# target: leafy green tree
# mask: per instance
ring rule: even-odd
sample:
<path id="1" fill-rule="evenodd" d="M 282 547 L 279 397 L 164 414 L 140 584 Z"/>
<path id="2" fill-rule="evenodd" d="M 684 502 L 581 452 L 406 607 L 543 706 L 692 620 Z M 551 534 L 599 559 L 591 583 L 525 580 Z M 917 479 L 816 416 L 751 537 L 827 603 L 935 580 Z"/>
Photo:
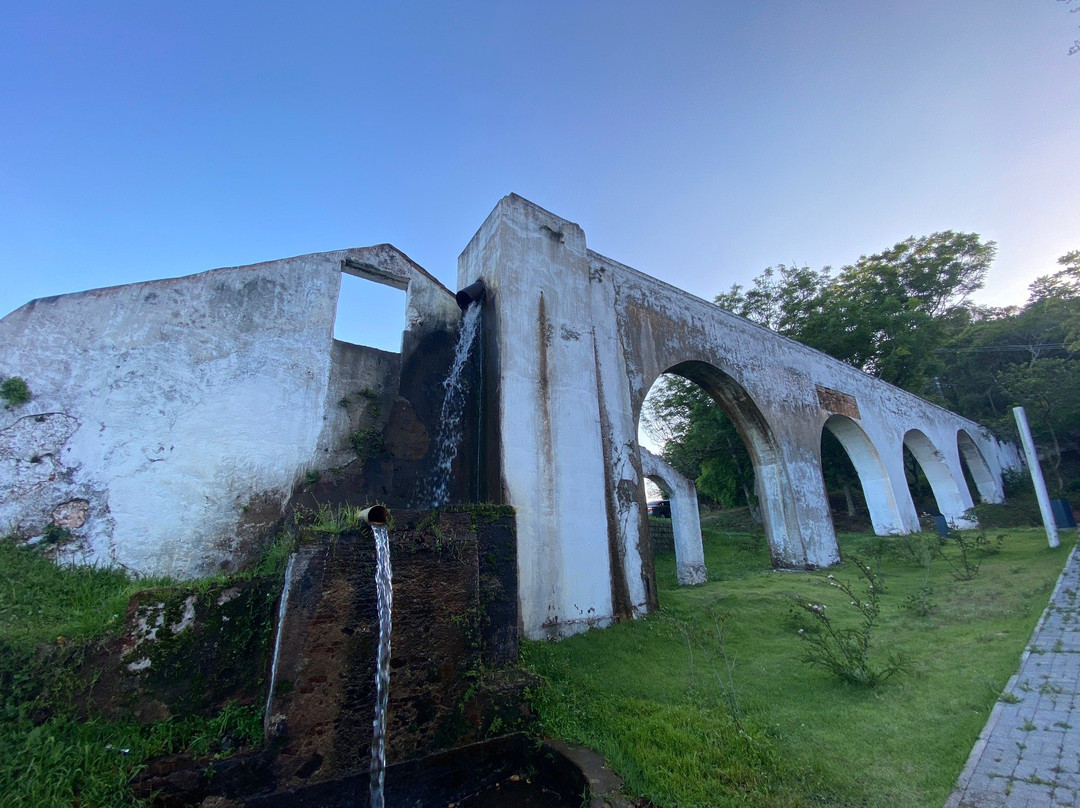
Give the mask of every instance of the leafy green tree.
<path id="1" fill-rule="evenodd" d="M 670 374 L 661 377 L 647 399 L 642 414 L 642 425 L 651 439 L 663 447 L 662 454 L 665 460 L 684 477 L 695 481 L 700 495 L 724 508 L 747 505 L 756 510 L 753 469 L 749 455 L 733 424 L 720 407 L 704 390 L 688 380 Z"/>
<path id="2" fill-rule="evenodd" d="M 826 291 L 821 311 L 827 316 L 812 319 L 801 335 L 803 341 L 896 385 L 921 394 L 927 392 L 937 368 L 935 349 L 942 340 L 968 323 L 967 303 L 970 294 L 981 287 L 996 250 L 994 242 L 982 243 L 977 235 L 947 231 L 920 238 L 910 238 L 881 253 L 861 258 L 853 265 L 844 268 Z"/>
<path id="3" fill-rule="evenodd" d="M 715 299 L 718 305 L 760 323 L 892 383 L 921 394 L 933 394 L 932 380 L 939 364 L 934 350 L 940 341 L 964 328 L 970 321 L 968 298 L 981 287 L 997 249 L 993 242 L 983 243 L 977 234 L 944 231 L 920 238 L 910 238 L 881 253 L 863 257 L 833 276 L 829 267 L 819 271 L 782 265 L 766 269 L 749 290 L 737 285 Z"/>
<path id="4" fill-rule="evenodd" d="M 753 282 L 753 286 L 747 289 L 736 283 L 730 290 L 717 296 L 714 301 L 721 307 L 785 335 L 798 338 L 807 321 L 821 314 L 820 309 L 825 291 L 831 281 L 830 268 L 814 271 L 808 267 L 780 265 L 767 268 Z"/>
<path id="5" fill-rule="evenodd" d="M 1044 470 L 1061 495 L 1068 489 L 1062 469 L 1065 453 L 1076 455 L 1080 450 L 1080 363 L 1074 360 L 1048 358 L 1035 360 L 1026 365 L 1018 364 L 1001 371 L 1000 381 L 1005 391 L 1011 395 L 1016 403 L 1025 407 L 1031 425 L 1033 437 L 1041 449 Z"/>
<path id="6" fill-rule="evenodd" d="M 1080 251 L 1072 251 L 1059 259 L 1062 270 L 1039 278 L 1030 285 L 1030 297 L 1026 306 L 1003 309 L 973 309 L 974 317 L 969 326 L 940 348 L 944 361 L 941 377 L 946 405 L 966 416 L 989 426 L 1005 438 L 1017 439 L 1011 408 L 1020 404 L 1026 408 L 1050 485 L 1063 493 L 1080 487 L 1080 365 Z"/>
<path id="7" fill-rule="evenodd" d="M 1071 353 L 1080 352 L 1080 250 L 1074 250 L 1059 258 L 1057 262 L 1065 268 L 1050 275 L 1041 277 L 1031 284 L 1029 309 L 1040 309 L 1046 319 L 1058 321 L 1063 341 L 1062 348 Z"/>

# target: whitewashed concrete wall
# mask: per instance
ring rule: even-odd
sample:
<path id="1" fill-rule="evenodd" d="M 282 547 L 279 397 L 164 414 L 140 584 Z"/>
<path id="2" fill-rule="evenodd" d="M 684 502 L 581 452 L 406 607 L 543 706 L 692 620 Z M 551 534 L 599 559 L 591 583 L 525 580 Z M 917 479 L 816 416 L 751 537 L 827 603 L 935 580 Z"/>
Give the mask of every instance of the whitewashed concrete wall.
<path id="1" fill-rule="evenodd" d="M 246 559 L 259 532 L 278 517 L 295 484 L 308 471 L 340 464 L 349 420 L 339 404 L 343 384 L 385 384 L 395 371 L 396 355 L 333 348 L 333 327 L 343 261 L 380 271 L 408 290 L 410 299 L 443 298 L 426 306 L 428 318 L 448 317 L 456 311 L 451 294 L 392 248 L 379 247 L 318 254 L 178 278 L 96 290 L 33 301 L 0 320 L 0 377 L 20 376 L 28 382 L 34 399 L 15 410 L 0 410 L 0 532 L 34 537 L 51 523 L 70 528 L 74 540 L 61 547 L 60 558 L 87 563 L 117 563 L 141 573 L 197 577 Z"/>
<path id="2" fill-rule="evenodd" d="M 917 531 L 919 524 L 903 472 L 904 441 L 926 465 L 942 513 L 958 524 L 972 503 L 959 464 L 958 435 L 967 434 L 965 457 L 981 456 L 984 498 L 1001 499 L 1001 470 L 1018 465 L 1018 454 L 969 421 L 586 248 L 582 229 L 512 194 L 501 201 L 459 258 L 459 286 L 483 277 L 494 299 L 503 482 L 506 501 L 517 509 L 522 619 L 528 637 L 565 636 L 655 606 L 637 442 L 637 419 L 646 393 L 662 372 L 677 372 L 699 383 L 721 401 L 747 443 L 752 458 L 774 565 L 790 568 L 824 567 L 840 560 L 821 472 L 821 432 L 830 416 L 850 417 L 876 454 L 876 484 L 867 488 L 882 533 Z"/>

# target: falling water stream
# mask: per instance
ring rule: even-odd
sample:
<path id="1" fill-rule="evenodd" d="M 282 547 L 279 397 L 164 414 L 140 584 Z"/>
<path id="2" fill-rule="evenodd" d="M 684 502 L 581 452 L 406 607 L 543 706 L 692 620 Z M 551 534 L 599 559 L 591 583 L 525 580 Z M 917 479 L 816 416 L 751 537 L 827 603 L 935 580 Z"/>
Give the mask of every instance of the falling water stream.
<path id="1" fill-rule="evenodd" d="M 470 353 L 479 332 L 482 306 L 473 303 L 467 310 L 464 316 L 456 347 L 452 366 L 443 384 L 445 392 L 440 414 L 440 427 L 436 441 L 432 471 L 421 490 L 416 506 L 424 508 L 440 507 L 448 502 L 451 469 L 462 440 L 461 424 L 464 412 L 465 396 L 464 373 Z"/>
<path id="2" fill-rule="evenodd" d="M 451 469 L 461 442 L 461 424 L 465 403 L 464 373 L 471 350 L 479 332 L 482 306 L 470 305 L 464 316 L 450 372 L 443 383 L 445 393 L 440 415 L 440 427 L 436 443 L 432 473 L 421 489 L 417 504 L 422 507 L 438 507 L 448 500 Z M 391 649 L 392 601 L 392 574 L 388 533 L 385 525 L 371 524 L 376 544 L 376 577 L 379 621 L 379 642 L 377 655 L 376 698 L 370 768 L 370 801 L 372 808 L 384 808 L 385 753 L 387 729 L 386 720 L 389 691 Z"/>
<path id="3" fill-rule="evenodd" d="M 384 808 L 385 751 L 387 730 L 386 719 L 389 691 L 391 645 L 392 601 L 392 575 L 388 531 L 386 525 L 372 524 L 376 547 L 376 578 L 379 624 L 379 642 L 377 654 L 376 697 L 370 768 L 370 801 L 372 808 Z"/>
<path id="4" fill-rule="evenodd" d="M 290 588 L 297 553 L 293 553 L 289 556 L 285 572 L 281 596 L 279 603 L 276 634 L 272 656 L 270 677 L 266 703 L 264 711 L 264 721 L 267 727 L 272 720 L 272 702 L 275 691 L 284 622 L 287 611 Z"/>

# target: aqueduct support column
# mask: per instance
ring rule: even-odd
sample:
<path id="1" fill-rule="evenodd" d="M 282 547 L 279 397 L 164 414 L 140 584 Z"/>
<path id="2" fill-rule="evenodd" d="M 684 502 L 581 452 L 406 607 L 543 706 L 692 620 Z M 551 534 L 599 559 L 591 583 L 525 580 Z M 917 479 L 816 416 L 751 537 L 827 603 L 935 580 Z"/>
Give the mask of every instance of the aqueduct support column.
<path id="1" fill-rule="evenodd" d="M 849 416 L 834 414 L 826 422 L 824 427 L 840 442 L 856 470 L 868 508 L 875 533 L 880 536 L 904 534 L 908 532 L 903 521 L 889 477 L 878 451 L 863 429 Z"/>
<path id="2" fill-rule="evenodd" d="M 484 278 L 493 312 L 490 323 L 497 359 L 498 400 L 501 440 L 498 449 L 502 474 L 503 499 L 517 509 L 519 591 L 523 629 L 529 638 L 562 637 L 630 615 L 633 609 L 623 565 L 610 562 L 621 553 L 608 490 L 613 483 L 605 458 L 605 434 L 598 406 L 601 396 L 593 327 L 589 320 L 590 280 L 584 234 L 580 228 L 512 195 L 502 199 L 459 258 L 459 286 Z"/>
<path id="3" fill-rule="evenodd" d="M 887 483 L 891 489 L 891 493 L 901 525 L 900 536 L 921 531 L 920 518 L 913 501 L 907 481 L 906 471 L 904 466 L 903 445 L 901 436 L 897 435 L 888 441 L 884 437 L 886 433 L 882 430 L 880 440 L 875 444 L 887 475 Z"/>
<path id="4" fill-rule="evenodd" d="M 705 583 L 707 579 L 696 487 L 693 482 L 685 478 L 661 458 L 640 446 L 642 469 L 645 476 L 659 482 L 669 492 L 676 559 L 677 580 L 680 585 L 685 586 Z"/>
<path id="5" fill-rule="evenodd" d="M 826 567 L 841 561 L 823 479 L 820 458 L 820 431 L 811 418 L 802 420 L 794 419 L 787 423 L 774 423 L 773 428 L 779 447 L 788 489 L 780 492 L 788 538 L 792 545 L 789 558 L 774 558 L 774 565 L 792 569 Z"/>
<path id="6" fill-rule="evenodd" d="M 964 516 L 973 504 L 965 483 L 956 445 L 947 446 L 943 452 L 922 430 L 910 428 L 904 437 L 904 444 L 912 453 L 929 482 L 939 511 L 949 525 L 964 529 L 975 527 L 975 523 Z"/>

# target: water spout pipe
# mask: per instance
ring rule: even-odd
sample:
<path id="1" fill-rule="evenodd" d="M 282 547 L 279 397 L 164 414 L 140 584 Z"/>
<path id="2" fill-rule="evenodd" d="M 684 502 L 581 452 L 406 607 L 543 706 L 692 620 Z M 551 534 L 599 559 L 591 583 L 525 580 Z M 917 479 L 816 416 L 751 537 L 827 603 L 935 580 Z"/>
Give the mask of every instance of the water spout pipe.
<path id="1" fill-rule="evenodd" d="M 471 304 L 479 302 L 484 299 L 486 292 L 486 287 L 482 278 L 478 280 L 456 293 L 456 301 L 462 311 L 467 310 Z"/>
<path id="2" fill-rule="evenodd" d="M 367 523 L 371 525 L 387 525 L 391 517 L 388 509 L 381 505 L 375 505 L 362 510 L 360 516 Z"/>

